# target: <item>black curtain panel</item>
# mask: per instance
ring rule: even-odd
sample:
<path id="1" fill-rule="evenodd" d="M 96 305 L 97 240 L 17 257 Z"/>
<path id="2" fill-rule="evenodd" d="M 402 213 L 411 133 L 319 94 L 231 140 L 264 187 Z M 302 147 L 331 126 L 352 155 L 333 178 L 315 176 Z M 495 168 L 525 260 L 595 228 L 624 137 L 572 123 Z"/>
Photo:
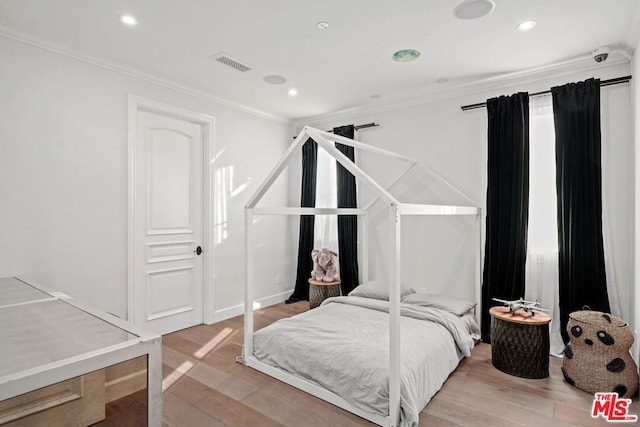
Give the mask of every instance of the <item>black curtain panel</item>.
<path id="1" fill-rule="evenodd" d="M 490 321 L 489 308 L 497 304 L 491 298 L 497 298 L 513 300 L 524 296 L 529 196 L 529 98 L 527 92 L 487 100 L 488 124 L 488 170 L 485 255 L 483 272 L 481 329 L 483 342 L 490 343 Z"/>
<path id="2" fill-rule="evenodd" d="M 308 280 L 313 269 L 313 262 L 311 258 L 311 254 L 314 244 L 314 233 L 315 215 L 301 215 L 300 220 L 298 254 L 296 280 L 294 291 L 292 295 L 286 300 L 286 304 L 309 299 L 309 285 Z M 317 153 L 317 143 L 309 138 L 302 147 L 302 168 L 301 207 L 315 207 L 316 199 Z"/>
<path id="3" fill-rule="evenodd" d="M 600 107 L 600 82 L 594 78 L 585 81 L 552 88 L 553 105 L 556 140 L 556 170 L 559 258 L 559 291 L 560 329 L 565 343 L 569 342 L 566 328 L 569 314 L 587 305 L 593 310 L 609 312 L 610 308 L 607 292 L 602 230 L 601 138 Z"/>
<path id="4" fill-rule="evenodd" d="M 340 215 L 338 218 L 338 238 L 341 286 L 342 295 L 346 295 L 359 284 L 357 243 L 358 237 L 357 215 Z M 357 208 L 356 182 L 355 177 L 341 165 L 337 162 L 337 204 L 338 208 Z M 333 133 L 350 139 L 354 138 L 354 125 L 347 125 L 340 127 L 334 128 Z M 352 161 L 354 161 L 354 148 L 337 142 L 335 147 Z"/>

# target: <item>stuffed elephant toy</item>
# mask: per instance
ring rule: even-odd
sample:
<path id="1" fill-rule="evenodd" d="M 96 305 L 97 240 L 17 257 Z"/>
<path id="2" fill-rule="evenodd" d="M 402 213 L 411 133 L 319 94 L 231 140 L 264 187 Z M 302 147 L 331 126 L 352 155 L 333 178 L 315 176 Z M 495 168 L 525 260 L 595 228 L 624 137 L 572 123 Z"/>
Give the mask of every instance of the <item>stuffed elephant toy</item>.
<path id="1" fill-rule="evenodd" d="M 340 281 L 339 270 L 338 254 L 331 250 L 324 248 L 320 249 L 314 249 L 311 255 L 313 262 L 314 268 L 310 276 L 317 281 L 329 282 Z"/>

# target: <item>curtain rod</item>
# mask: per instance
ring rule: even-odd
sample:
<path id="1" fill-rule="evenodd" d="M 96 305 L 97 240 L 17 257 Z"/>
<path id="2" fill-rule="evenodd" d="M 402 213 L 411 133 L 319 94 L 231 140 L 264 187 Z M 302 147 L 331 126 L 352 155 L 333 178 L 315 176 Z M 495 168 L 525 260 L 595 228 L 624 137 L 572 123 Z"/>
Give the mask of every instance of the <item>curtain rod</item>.
<path id="1" fill-rule="evenodd" d="M 628 82 L 632 79 L 632 75 L 627 75 L 629 76 L 620 77 L 604 80 L 600 82 L 600 87 L 614 85 Z M 479 103 L 461 106 L 461 109 L 464 111 L 486 107 L 486 102 L 481 102 L 483 103 Z M 529 96 L 537 96 L 546 94 L 551 93 L 551 90 L 548 90 L 529 94 Z"/>
<path id="2" fill-rule="evenodd" d="M 380 125 L 374 122 L 370 122 L 372 123 L 368 123 L 359 125 L 354 125 L 354 130 L 358 130 L 367 128 L 376 127 L 380 126 Z M 325 132 L 333 133 L 333 130 L 329 130 Z M 296 137 L 294 136 L 293 138 L 295 139 Z"/>
<path id="3" fill-rule="evenodd" d="M 370 123 L 358 125 L 354 125 L 354 130 L 358 130 L 372 127 L 376 127 L 380 125 L 374 122 L 372 122 Z M 333 130 L 329 130 L 326 132 L 333 132 Z"/>

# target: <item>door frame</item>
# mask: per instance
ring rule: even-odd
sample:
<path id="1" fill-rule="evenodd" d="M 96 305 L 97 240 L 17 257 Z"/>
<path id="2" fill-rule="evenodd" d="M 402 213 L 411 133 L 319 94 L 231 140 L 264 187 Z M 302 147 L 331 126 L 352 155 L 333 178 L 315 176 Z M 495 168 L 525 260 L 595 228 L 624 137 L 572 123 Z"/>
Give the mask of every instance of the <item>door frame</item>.
<path id="1" fill-rule="evenodd" d="M 136 213 L 135 209 L 136 161 L 137 112 L 144 111 L 184 120 L 201 125 L 203 129 L 202 165 L 203 217 L 203 240 L 202 244 L 205 249 L 203 259 L 203 293 L 202 297 L 203 315 L 203 323 L 211 323 L 215 305 L 213 299 L 215 294 L 211 275 L 214 251 L 212 236 L 215 209 L 213 209 L 212 189 L 214 177 L 213 164 L 215 142 L 214 144 L 215 117 L 210 115 L 182 108 L 132 94 L 128 94 L 128 180 L 127 189 L 128 197 L 127 294 L 127 320 L 135 324 L 135 238 L 136 232 L 135 223 Z"/>

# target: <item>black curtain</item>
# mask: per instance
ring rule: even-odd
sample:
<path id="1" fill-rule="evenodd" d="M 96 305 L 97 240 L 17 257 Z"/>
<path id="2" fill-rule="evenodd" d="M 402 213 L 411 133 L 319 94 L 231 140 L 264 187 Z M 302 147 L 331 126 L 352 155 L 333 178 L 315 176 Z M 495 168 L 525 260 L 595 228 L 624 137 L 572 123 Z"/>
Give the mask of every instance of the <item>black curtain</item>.
<path id="1" fill-rule="evenodd" d="M 358 269 L 357 241 L 358 237 L 357 222 L 357 215 L 340 215 L 338 218 L 338 238 L 341 286 L 342 295 L 346 295 L 359 284 Z M 356 182 L 355 177 L 341 165 L 337 162 L 337 204 L 338 208 L 357 208 Z M 352 139 L 354 138 L 354 125 L 347 125 L 340 127 L 333 128 L 333 133 L 337 135 Z M 337 142 L 335 147 L 352 161 L 354 161 L 354 148 Z"/>
<path id="2" fill-rule="evenodd" d="M 600 104 L 600 80 L 590 79 L 585 81 L 552 88 L 552 92 L 556 141 L 556 170 L 559 258 L 559 291 L 560 329 L 565 343 L 569 342 L 566 328 L 569 314 L 587 305 L 594 310 L 609 312 L 610 308 L 607 292 L 602 231 L 601 143 Z"/>
<path id="3" fill-rule="evenodd" d="M 308 280 L 313 269 L 313 262 L 311 258 L 311 254 L 314 244 L 314 233 L 315 215 L 301 215 L 300 219 L 299 240 L 296 281 L 293 294 L 285 302 L 290 303 L 309 299 L 309 285 Z M 302 147 L 302 168 L 301 207 L 315 207 L 316 197 L 317 143 L 309 138 Z"/>
<path id="4" fill-rule="evenodd" d="M 486 222 L 486 237 L 482 292 L 482 314 L 481 329 L 483 342 L 490 342 L 490 321 L 489 308 L 497 304 L 492 301 L 493 297 L 512 300 L 524 296 L 529 196 L 529 98 L 527 93 L 518 93 L 511 96 L 503 96 L 487 100 L 488 124 L 488 172 Z"/>

